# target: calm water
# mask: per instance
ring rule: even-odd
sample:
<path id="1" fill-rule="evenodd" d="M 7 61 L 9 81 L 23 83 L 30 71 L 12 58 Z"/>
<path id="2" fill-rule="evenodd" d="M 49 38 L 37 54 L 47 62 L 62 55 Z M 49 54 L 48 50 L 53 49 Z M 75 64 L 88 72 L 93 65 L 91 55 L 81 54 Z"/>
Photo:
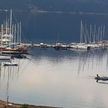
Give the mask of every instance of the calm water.
<path id="1" fill-rule="evenodd" d="M 19 66 L 17 67 L 4 67 L 2 62 L 1 64 L 0 77 L 0 99 L 6 100 L 6 97 L 9 96 L 9 101 L 20 103 L 26 103 L 38 105 L 58 106 L 62 106 L 66 108 L 92 108 L 90 107 L 97 108 L 108 108 L 108 101 L 107 103 L 108 97 L 107 95 L 108 91 L 108 81 L 104 82 L 100 81 L 98 84 L 94 79 L 94 78 L 98 72 L 99 75 L 104 75 L 108 76 L 108 51 L 100 51 L 82 52 L 62 51 L 56 51 L 52 49 L 33 49 L 30 51 L 31 55 L 27 55 L 28 59 L 22 59 L 18 60 L 18 59 L 13 60 L 19 64 Z"/>

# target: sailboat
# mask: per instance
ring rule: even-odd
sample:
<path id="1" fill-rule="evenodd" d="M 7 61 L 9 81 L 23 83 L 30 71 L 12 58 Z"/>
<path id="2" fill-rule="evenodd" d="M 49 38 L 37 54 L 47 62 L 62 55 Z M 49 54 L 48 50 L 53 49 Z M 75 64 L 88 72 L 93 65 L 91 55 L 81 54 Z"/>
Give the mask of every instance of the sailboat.
<path id="1" fill-rule="evenodd" d="M 4 24 L 1 24 L 0 35 L 0 52 L 1 50 L 4 55 L 4 53 L 6 54 L 9 53 L 7 54 L 22 53 L 27 53 L 28 49 L 28 47 L 21 43 L 21 22 L 17 24 L 13 24 L 12 22 L 12 18 L 13 14 L 12 16 L 12 10 L 10 10 L 10 21 L 8 22 L 6 18 L 6 22 L 4 26 Z"/>
<path id="2" fill-rule="evenodd" d="M 67 50 L 67 46 L 66 45 L 59 42 L 59 35 L 58 33 L 58 38 L 54 47 L 55 50 Z"/>

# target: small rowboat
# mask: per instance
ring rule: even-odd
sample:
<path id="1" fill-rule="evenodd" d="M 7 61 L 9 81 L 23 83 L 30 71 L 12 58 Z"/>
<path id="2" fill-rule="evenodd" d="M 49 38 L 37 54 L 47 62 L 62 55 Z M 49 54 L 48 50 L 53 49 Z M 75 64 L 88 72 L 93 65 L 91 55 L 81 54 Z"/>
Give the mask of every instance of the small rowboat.
<path id="1" fill-rule="evenodd" d="M 5 63 L 4 66 L 18 66 L 18 64 L 16 63 Z"/>
<path id="2" fill-rule="evenodd" d="M 101 77 L 97 74 L 97 76 L 95 78 L 97 82 L 100 80 L 104 81 L 108 81 L 108 77 L 103 77 L 105 76 Z"/>

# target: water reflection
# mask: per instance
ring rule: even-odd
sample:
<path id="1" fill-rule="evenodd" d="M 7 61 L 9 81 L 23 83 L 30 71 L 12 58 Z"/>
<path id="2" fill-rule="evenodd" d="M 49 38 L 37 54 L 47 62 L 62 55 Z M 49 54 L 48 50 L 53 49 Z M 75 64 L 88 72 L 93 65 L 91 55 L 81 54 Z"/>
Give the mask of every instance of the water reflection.
<path id="1" fill-rule="evenodd" d="M 101 84 L 108 84 L 108 82 L 98 82 Z"/>
<path id="2" fill-rule="evenodd" d="M 11 67 L 11 69 L 7 69 L 10 67 L 3 67 L 3 65 L 1 65 L 0 82 L 0 98 L 5 99 L 6 91 L 7 90 L 8 91 L 7 96 L 8 94 L 10 98 L 10 101 L 20 103 L 27 103 L 39 105 L 61 106 L 63 106 L 67 108 L 76 107 L 85 107 L 89 108 L 94 107 L 102 107 L 106 108 L 108 107 L 107 98 L 107 88 L 108 90 L 107 82 L 103 82 L 97 83 L 94 79 L 94 78 L 98 72 L 99 75 L 104 75 L 108 76 L 107 68 L 108 66 L 108 51 L 106 50 L 101 50 L 103 51 L 98 50 L 94 51 L 79 53 L 71 51 L 57 51 L 50 49 L 45 50 L 39 49 L 32 49 L 31 51 L 31 55 L 28 55 L 27 59 L 14 59 L 19 63 L 19 67 Z M 6 87 L 7 85 L 8 89 Z"/>
<path id="3" fill-rule="evenodd" d="M 13 66 L 5 66 L 6 64 L 10 64 L 8 62 L 10 61 L 0 61 L 0 95 L 4 98 L 6 98 L 4 99 L 8 102 L 9 101 L 9 97 L 10 85 L 10 80 L 13 81 L 15 76 L 16 78 L 18 75 L 18 73 L 19 67 Z"/>

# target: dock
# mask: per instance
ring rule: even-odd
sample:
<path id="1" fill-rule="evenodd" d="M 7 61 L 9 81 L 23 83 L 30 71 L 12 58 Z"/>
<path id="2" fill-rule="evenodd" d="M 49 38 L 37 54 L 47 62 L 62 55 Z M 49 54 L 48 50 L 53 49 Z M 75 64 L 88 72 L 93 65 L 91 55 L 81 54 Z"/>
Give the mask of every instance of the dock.
<path id="1" fill-rule="evenodd" d="M 108 47 L 108 41 L 105 42 L 91 43 L 71 43 L 67 44 L 59 43 L 52 44 L 42 43 L 37 44 L 35 43 L 29 44 L 31 43 L 24 43 L 25 46 L 32 48 L 36 47 L 37 48 L 54 48 L 56 50 L 65 50 L 69 49 L 74 50 L 74 49 L 77 50 L 81 49 L 79 50 L 84 50 L 99 49 L 107 49 Z"/>

